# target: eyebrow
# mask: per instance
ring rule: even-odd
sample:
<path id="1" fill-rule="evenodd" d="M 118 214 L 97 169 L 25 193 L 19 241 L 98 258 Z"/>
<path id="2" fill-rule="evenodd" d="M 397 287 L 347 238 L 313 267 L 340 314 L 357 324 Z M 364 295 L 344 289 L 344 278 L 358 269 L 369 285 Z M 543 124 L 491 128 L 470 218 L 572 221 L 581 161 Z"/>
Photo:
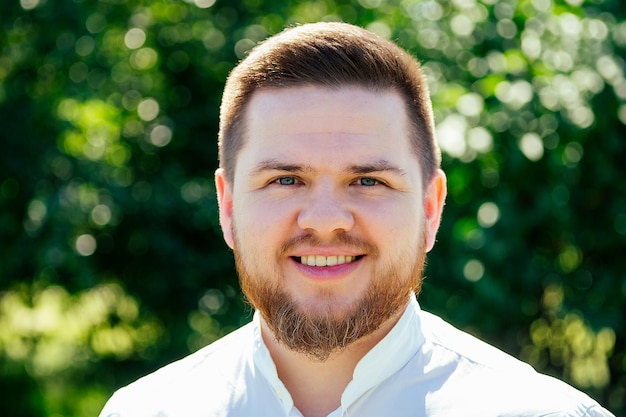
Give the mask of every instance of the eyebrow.
<path id="1" fill-rule="evenodd" d="M 258 163 L 251 171 L 252 176 L 260 174 L 267 171 L 281 171 L 298 173 L 303 172 L 308 172 L 313 171 L 312 167 L 307 165 L 307 166 L 297 164 L 282 162 L 278 160 L 274 159 L 267 159 L 269 160 L 264 160 Z"/>
<path id="2" fill-rule="evenodd" d="M 358 164 L 349 166 L 346 172 L 354 174 L 364 175 L 379 172 L 390 172 L 395 174 L 404 176 L 406 173 L 404 170 L 392 164 L 389 161 L 382 159 L 374 161 L 363 164 Z"/>
<path id="3" fill-rule="evenodd" d="M 388 161 L 384 159 L 380 159 L 362 164 L 357 164 L 351 165 L 344 170 L 345 173 L 361 175 L 365 175 L 380 172 L 390 172 L 394 174 L 403 176 L 407 173 L 402 169 L 392 164 Z M 282 162 L 275 159 L 270 159 L 259 162 L 251 171 L 252 176 L 260 174 L 267 171 L 280 171 L 294 173 L 304 173 L 314 171 L 313 167 L 309 165 L 296 164 L 287 162 Z"/>

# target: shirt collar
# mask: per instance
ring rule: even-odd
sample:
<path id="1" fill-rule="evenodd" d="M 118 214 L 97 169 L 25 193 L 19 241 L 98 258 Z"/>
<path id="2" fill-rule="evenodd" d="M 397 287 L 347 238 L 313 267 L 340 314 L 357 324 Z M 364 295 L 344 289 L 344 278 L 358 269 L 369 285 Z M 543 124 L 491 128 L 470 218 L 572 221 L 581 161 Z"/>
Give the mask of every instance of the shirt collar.
<path id="1" fill-rule="evenodd" d="M 389 333 L 360 360 L 354 371 L 352 380 L 348 385 L 342 395 L 341 404 L 342 409 L 345 410 L 368 390 L 382 382 L 395 373 L 409 361 L 421 347 L 424 342 L 424 337 L 420 329 L 421 325 L 419 314 L 420 307 L 414 294 L 413 294 L 402 316 Z M 256 311 L 253 319 L 254 335 L 253 363 L 269 382 L 281 402 L 286 415 L 290 415 L 293 407 L 293 400 L 278 376 L 276 368 L 268 349 L 261 336 L 260 313 Z"/>
<path id="2" fill-rule="evenodd" d="M 252 324 L 253 324 L 254 344 L 251 368 L 256 366 L 270 384 L 276 396 L 280 401 L 285 415 L 290 415 L 294 404 L 291 396 L 282 382 L 279 378 L 275 364 L 272 359 L 268 349 L 263 340 L 261 332 L 261 316 L 257 309 L 254 314 Z"/>
<path id="3" fill-rule="evenodd" d="M 408 305 L 400 319 L 387 335 L 364 356 L 357 365 L 353 374 L 353 378 L 342 395 L 342 406 L 344 410 L 368 390 L 379 384 L 402 368 L 416 353 L 421 347 L 424 342 L 424 337 L 422 332 L 419 314 L 420 308 L 414 294 L 412 294 Z"/>

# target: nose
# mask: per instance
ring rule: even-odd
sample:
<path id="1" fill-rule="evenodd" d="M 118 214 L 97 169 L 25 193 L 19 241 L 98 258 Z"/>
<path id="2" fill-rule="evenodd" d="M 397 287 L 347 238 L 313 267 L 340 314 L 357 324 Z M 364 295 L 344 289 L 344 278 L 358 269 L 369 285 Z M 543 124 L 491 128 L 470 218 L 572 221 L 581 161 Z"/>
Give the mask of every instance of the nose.
<path id="1" fill-rule="evenodd" d="M 307 202 L 298 215 L 298 226 L 303 230 L 313 233 L 322 239 L 329 238 L 338 232 L 348 232 L 354 227 L 354 219 L 353 214 L 345 197 L 341 195 L 340 191 L 334 189 L 330 186 L 321 186 L 316 189 L 311 191 L 310 197 Z"/>

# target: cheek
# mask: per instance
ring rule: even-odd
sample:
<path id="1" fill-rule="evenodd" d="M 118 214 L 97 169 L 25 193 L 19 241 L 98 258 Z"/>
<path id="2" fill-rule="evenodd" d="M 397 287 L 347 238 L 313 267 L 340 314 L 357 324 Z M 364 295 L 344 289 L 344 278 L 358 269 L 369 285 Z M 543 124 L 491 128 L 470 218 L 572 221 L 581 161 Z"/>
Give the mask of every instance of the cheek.
<path id="1" fill-rule="evenodd" d="M 289 237 L 285 235 L 291 228 L 295 218 L 294 209 L 288 205 L 261 199 L 241 199 L 233 208 L 233 220 L 240 244 L 256 251 L 263 251 L 263 247 L 271 248 L 277 244 L 281 244 L 283 240 Z"/>
<path id="2" fill-rule="evenodd" d="M 416 202 L 409 200 L 396 199 L 382 203 L 372 202 L 360 205 L 358 220 L 364 233 L 374 239 L 384 242 L 388 245 L 395 246 L 400 244 L 405 245 L 410 241 L 416 241 L 416 236 L 421 235 L 423 227 L 423 219 L 424 215 L 420 205 Z"/>

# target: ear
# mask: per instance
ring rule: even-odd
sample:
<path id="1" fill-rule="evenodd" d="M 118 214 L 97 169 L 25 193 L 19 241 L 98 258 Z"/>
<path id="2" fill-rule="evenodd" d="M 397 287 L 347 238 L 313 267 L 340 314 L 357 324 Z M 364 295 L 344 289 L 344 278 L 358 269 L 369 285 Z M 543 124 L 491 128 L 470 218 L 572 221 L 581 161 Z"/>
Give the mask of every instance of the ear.
<path id="1" fill-rule="evenodd" d="M 442 170 L 438 169 L 434 174 L 426 191 L 424 199 L 424 207 L 427 238 L 427 251 L 431 250 L 435 244 L 436 236 L 439 226 L 447 192 L 446 178 L 445 174 Z"/>
<path id="2" fill-rule="evenodd" d="M 232 185 L 227 180 L 225 176 L 225 172 L 221 167 L 215 171 L 215 181 L 219 212 L 219 219 L 225 241 L 232 250 L 234 247 L 234 242 L 232 224 L 232 211 L 233 207 L 232 192 Z"/>

